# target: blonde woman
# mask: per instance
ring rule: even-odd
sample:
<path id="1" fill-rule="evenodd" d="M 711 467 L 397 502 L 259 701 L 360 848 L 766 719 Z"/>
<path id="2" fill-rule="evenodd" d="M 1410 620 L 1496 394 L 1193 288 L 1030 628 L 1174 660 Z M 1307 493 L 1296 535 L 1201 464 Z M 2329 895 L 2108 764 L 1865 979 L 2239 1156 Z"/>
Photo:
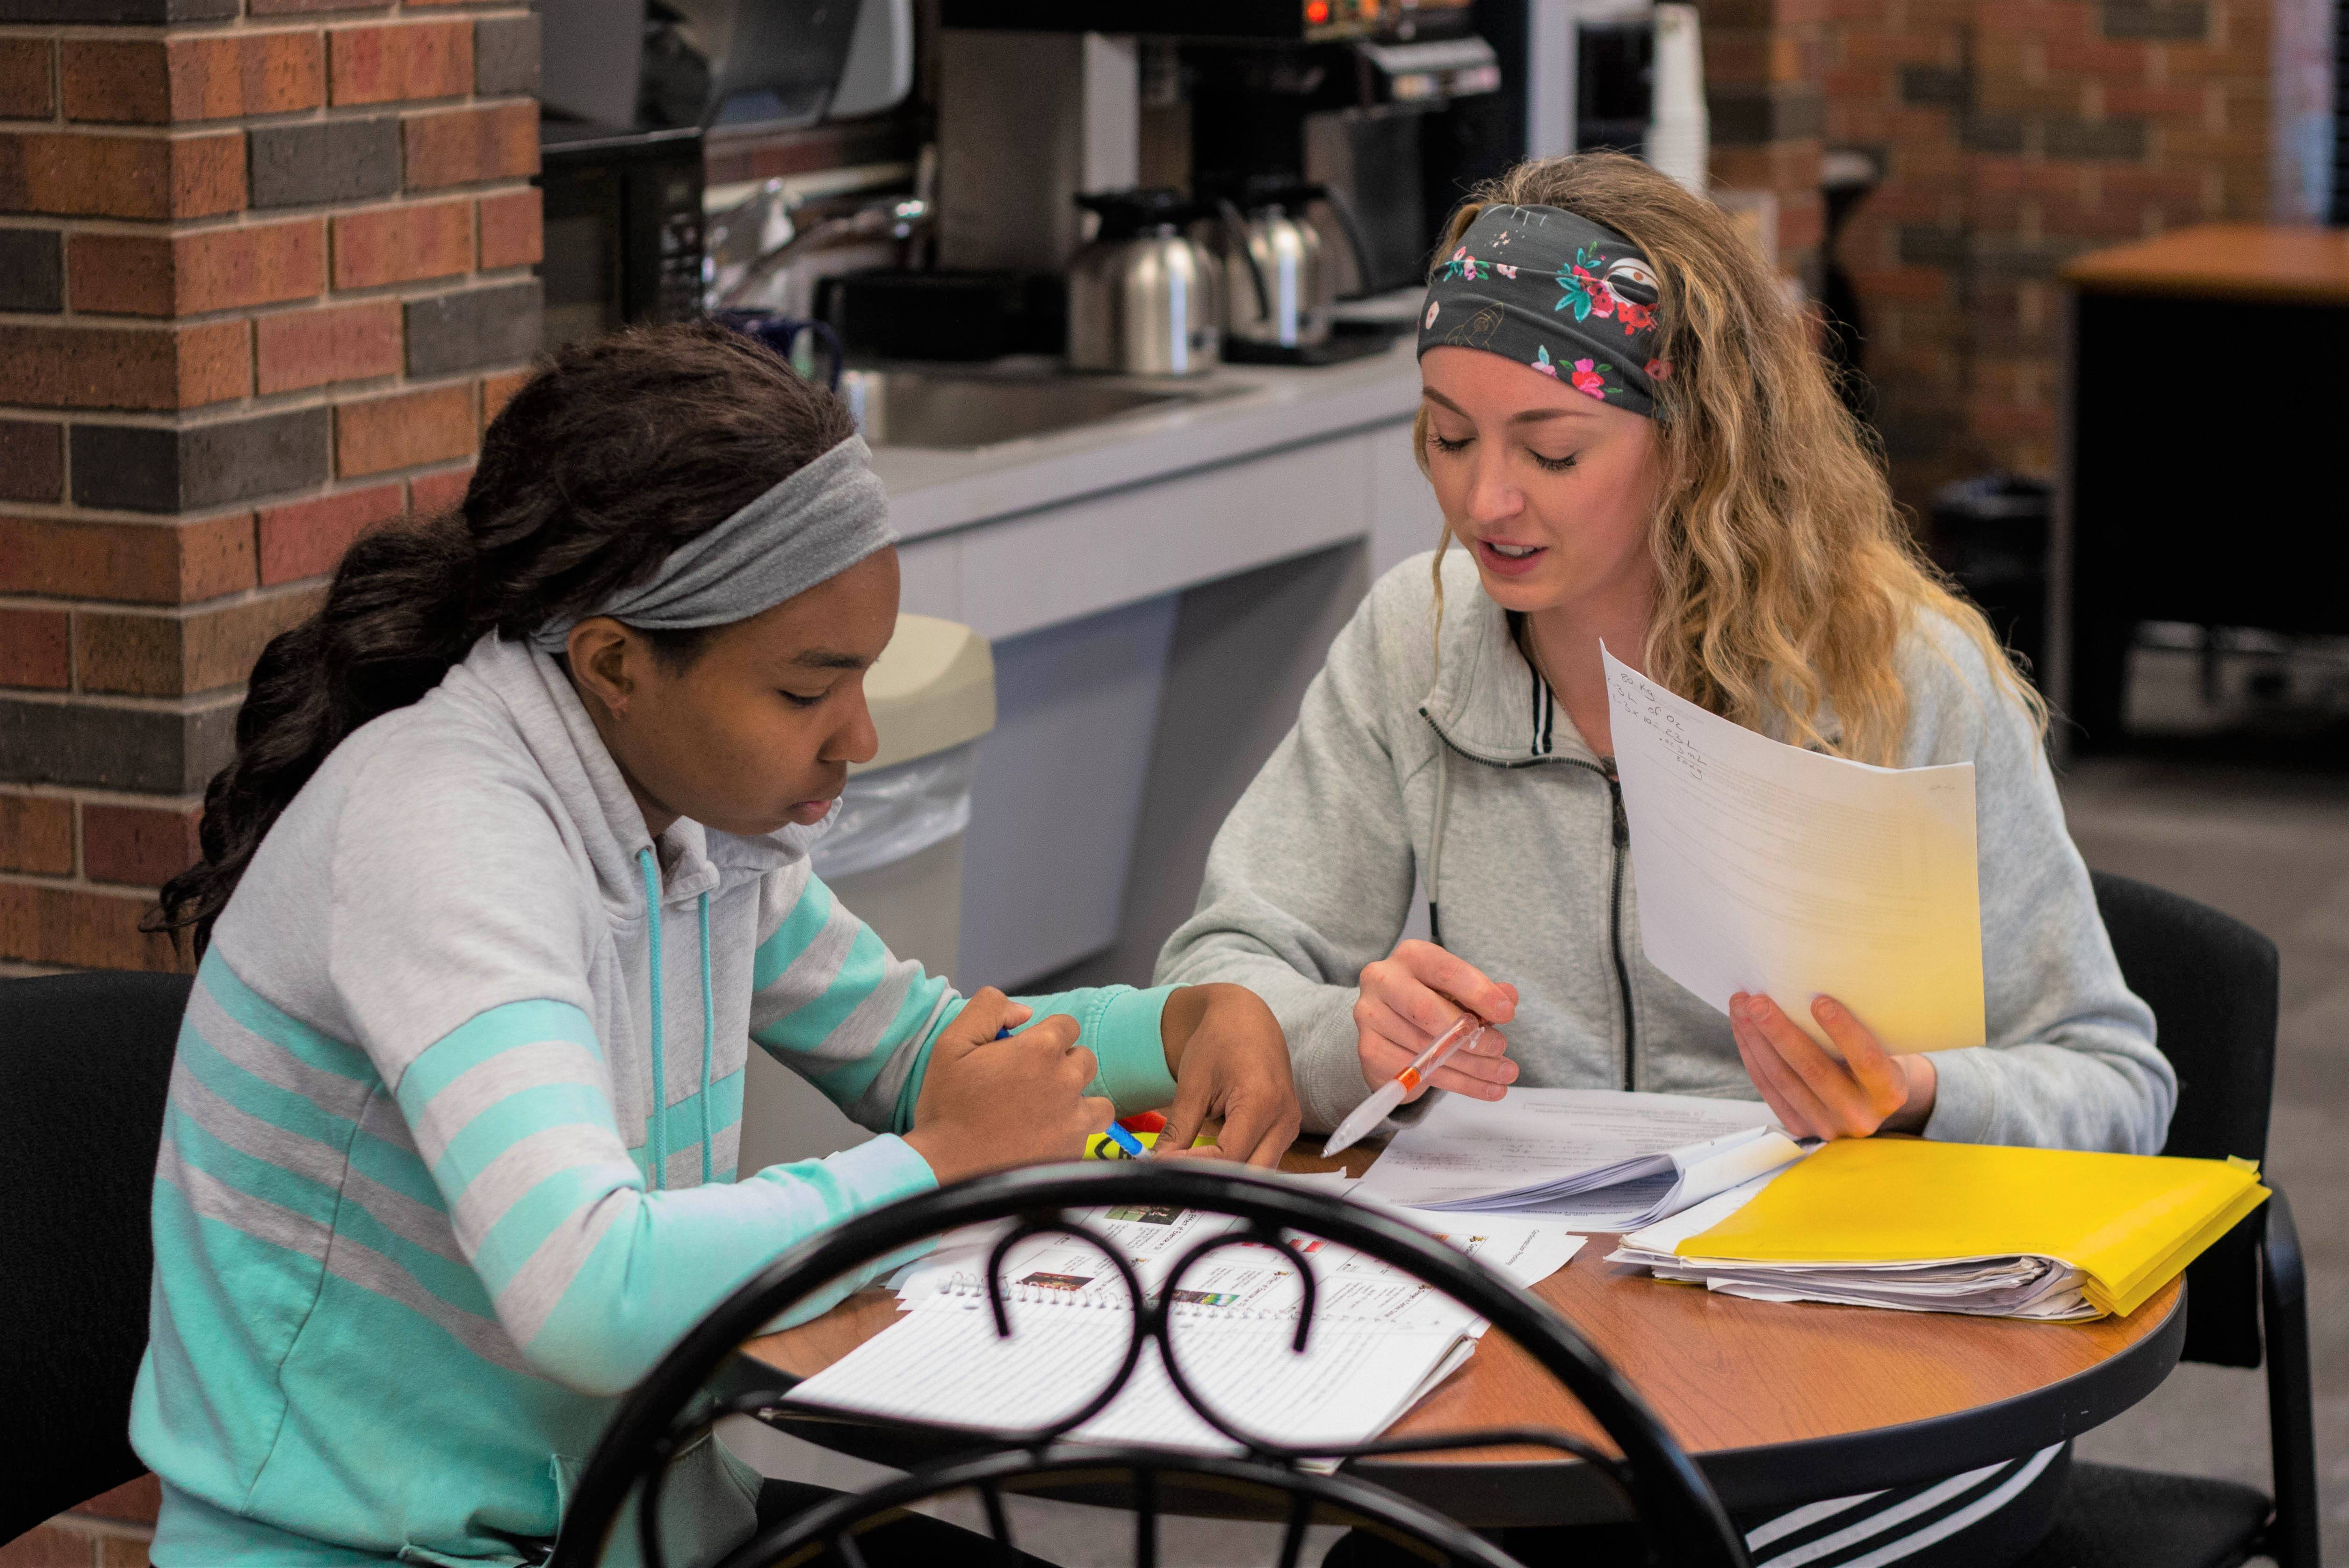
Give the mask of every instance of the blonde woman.
<path id="1" fill-rule="evenodd" d="M 1160 982 L 1237 981 L 1267 999 L 1285 1027 L 1307 1127 L 1329 1128 L 1468 1006 L 1505 1026 L 1433 1079 L 1443 1089 L 1497 1099 L 1511 1083 L 1761 1098 L 1798 1135 L 1919 1132 L 1929 1138 L 2153 1152 L 2162 1143 L 2177 1088 L 2146 1007 L 2122 982 L 2044 758 L 2044 711 L 1975 610 L 1946 591 L 1909 542 L 1879 467 L 1776 284 L 1717 209 L 1631 160 L 1591 154 L 1519 165 L 1456 213 L 1432 278 L 1419 340 L 1424 395 L 1413 438 L 1446 522 L 1442 547 L 1386 574 L 1338 639 L 1290 733 L 1217 834 L 1198 908 L 1161 954 Z M 1895 1057 L 1831 997 L 1813 1006 L 1840 1062 L 1763 996 L 1733 997 L 1727 1017 L 1644 960 L 1599 660 L 1601 643 L 1666 686 L 1740 725 L 1800 746 L 1891 767 L 1971 761 L 1977 784 L 1987 1046 Z M 2065 1457 L 2054 1449 L 1940 1490 L 1913 1489 L 1754 1525 L 1757 1562 L 1987 1563 L 2018 1555 L 2044 1526 Z M 1402 940 L 1415 882 L 1425 887 L 1433 941 Z"/>

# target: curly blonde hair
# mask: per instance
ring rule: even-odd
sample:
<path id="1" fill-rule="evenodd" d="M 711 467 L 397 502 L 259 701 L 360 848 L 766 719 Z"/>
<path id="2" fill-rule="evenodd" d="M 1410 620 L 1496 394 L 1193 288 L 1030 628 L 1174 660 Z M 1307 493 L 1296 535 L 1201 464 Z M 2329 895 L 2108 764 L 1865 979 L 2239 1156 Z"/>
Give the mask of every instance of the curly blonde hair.
<path id="1" fill-rule="evenodd" d="M 1875 440 L 1838 398 L 1826 363 L 1781 284 L 1721 209 L 1632 158 L 1592 152 L 1524 162 L 1482 186 L 1454 213 L 1436 256 L 1448 255 L 1486 204 L 1546 205 L 1570 211 L 1621 232 L 1646 253 L 1660 284 L 1658 356 L 1673 368 L 1656 387 L 1662 504 L 1651 537 L 1660 585 L 1644 650 L 1645 673 L 1685 698 L 1748 727 L 1869 763 L 1897 765 L 1909 707 L 1894 657 L 1901 634 L 1920 613 L 1945 617 L 1976 645 L 2000 685 L 2044 734 L 2048 710 L 1977 609 L 1959 596 L 1919 550 L 1892 497 Z M 1427 469 L 1428 418 L 1423 406 L 1413 428 L 1417 460 Z M 1440 625 L 1443 555 L 1453 536 L 1447 521 L 1434 562 Z M 1831 712 L 1841 731 L 1833 738 L 1821 728 Z"/>

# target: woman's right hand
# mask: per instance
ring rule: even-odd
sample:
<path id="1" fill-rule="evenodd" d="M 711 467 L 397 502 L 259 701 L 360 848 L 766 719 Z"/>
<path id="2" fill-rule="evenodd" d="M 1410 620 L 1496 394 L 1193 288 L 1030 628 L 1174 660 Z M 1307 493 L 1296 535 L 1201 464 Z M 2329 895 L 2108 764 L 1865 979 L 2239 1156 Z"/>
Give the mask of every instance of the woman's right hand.
<path id="1" fill-rule="evenodd" d="M 1464 1006 L 1495 1026 L 1512 1020 L 1518 997 L 1515 987 L 1493 982 L 1470 965 L 1432 943 L 1407 938 L 1387 957 L 1364 967 L 1353 1015 L 1359 1031 L 1358 1052 L 1362 1076 L 1372 1088 L 1391 1081 L 1462 1015 Z M 1414 1099 L 1430 1086 L 1493 1101 L 1501 1099 L 1519 1069 L 1506 1055 L 1507 1042 L 1499 1028 L 1487 1028 L 1473 1047 L 1456 1054 L 1405 1099 Z"/>
<path id="2" fill-rule="evenodd" d="M 940 1185 L 998 1170 L 1081 1158 L 1087 1137 L 1106 1128 L 1114 1116 L 1111 1100 L 1082 1094 L 1099 1070 L 1094 1052 L 1078 1046 L 1077 1020 L 1061 1014 L 1048 1017 L 1003 1040 L 996 1037 L 1000 1030 L 1027 1023 L 1033 1012 L 991 986 L 977 993 L 934 1042 L 914 1115 L 915 1126 L 904 1140 L 929 1163 Z"/>

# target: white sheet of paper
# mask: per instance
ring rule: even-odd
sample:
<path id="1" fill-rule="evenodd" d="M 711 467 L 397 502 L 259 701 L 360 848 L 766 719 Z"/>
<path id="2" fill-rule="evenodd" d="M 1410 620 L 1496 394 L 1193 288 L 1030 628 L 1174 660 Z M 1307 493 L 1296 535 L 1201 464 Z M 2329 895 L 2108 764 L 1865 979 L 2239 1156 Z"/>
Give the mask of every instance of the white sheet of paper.
<path id="1" fill-rule="evenodd" d="M 1349 1247 L 1319 1238 L 1297 1236 L 1318 1281 L 1316 1321 L 1377 1322 L 1402 1330 L 1482 1333 L 1475 1315 L 1430 1285 Z M 1219 1250 L 1195 1264 L 1181 1279 L 1177 1311 L 1199 1320 L 1293 1320 L 1304 1296 L 1291 1259 L 1272 1248 L 1246 1244 Z M 1583 1239 L 1547 1215 L 1441 1217 L 1417 1211 L 1397 1211 L 1399 1218 L 1492 1266 L 1523 1287 L 1563 1268 L 1580 1248 Z M 1013 1292 L 1037 1304 L 1073 1309 L 1130 1310 L 1131 1302 L 1112 1264 L 1096 1249 L 1074 1238 L 1041 1235 L 1022 1243 L 1007 1255 L 1003 1278 Z M 983 1299 L 985 1247 L 980 1246 L 905 1275 L 899 1293 L 902 1305 L 916 1310 L 964 1309 Z M 1161 1289 L 1170 1257 L 1142 1264 L 1145 1291 Z M 1080 1217 L 1098 1224 L 1104 1212 L 1092 1209 Z M 1179 1225 L 1187 1213 L 1177 1210 L 1166 1222 Z"/>
<path id="2" fill-rule="evenodd" d="M 1785 745 L 1712 714 L 1658 686 L 1603 651 L 1615 755 L 1630 825 L 1642 947 L 1655 967 L 1723 1012 L 1735 991 L 1765 994 L 1820 1043 L 1828 1043 L 1808 1011 L 1816 995 L 1836 996 L 1893 1052 L 1920 1052 L 1983 1045 L 1984 1027 L 1973 771 L 1971 762 L 1899 770 L 1873 767 Z"/>
<path id="3" fill-rule="evenodd" d="M 1499 1102 L 1448 1094 L 1395 1136 L 1356 1190 L 1359 1198 L 1408 1205 L 1467 1201 L 1642 1156 L 1666 1153 L 1745 1129 L 1776 1125 L 1769 1108 L 1761 1102 L 1619 1091 L 1515 1088 Z"/>
<path id="4" fill-rule="evenodd" d="M 1032 1427 L 1069 1411 L 1113 1377 L 1132 1329 L 1125 1315 L 1077 1310 L 1050 1315 L 1049 1331 L 998 1337 L 990 1315 L 973 1302 L 968 1310 L 916 1310 L 792 1391 L 791 1402 L 822 1408 L 983 1429 Z M 1457 1329 L 1414 1332 L 1375 1322 L 1318 1323 L 1303 1356 L 1291 1350 L 1291 1330 L 1277 1322 L 1245 1321 L 1178 1328 L 1179 1350 L 1201 1393 L 1234 1421 L 1267 1436 L 1296 1443 L 1355 1443 L 1381 1430 L 1461 1357 Z M 1237 1448 L 1183 1403 L 1164 1372 L 1153 1345 L 1115 1401 L 1073 1433 L 1077 1437 L 1222 1452 Z"/>

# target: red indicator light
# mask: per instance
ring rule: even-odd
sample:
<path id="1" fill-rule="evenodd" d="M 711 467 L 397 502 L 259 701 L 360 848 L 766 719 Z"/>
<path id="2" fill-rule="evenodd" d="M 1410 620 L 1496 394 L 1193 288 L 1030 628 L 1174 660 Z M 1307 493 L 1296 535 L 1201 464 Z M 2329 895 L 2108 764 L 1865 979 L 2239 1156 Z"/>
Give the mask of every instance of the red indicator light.
<path id="1" fill-rule="evenodd" d="M 1328 0 L 1308 0 L 1304 9 L 1305 19 L 1309 25 L 1318 26 L 1325 23 L 1330 19 L 1330 6 Z"/>

